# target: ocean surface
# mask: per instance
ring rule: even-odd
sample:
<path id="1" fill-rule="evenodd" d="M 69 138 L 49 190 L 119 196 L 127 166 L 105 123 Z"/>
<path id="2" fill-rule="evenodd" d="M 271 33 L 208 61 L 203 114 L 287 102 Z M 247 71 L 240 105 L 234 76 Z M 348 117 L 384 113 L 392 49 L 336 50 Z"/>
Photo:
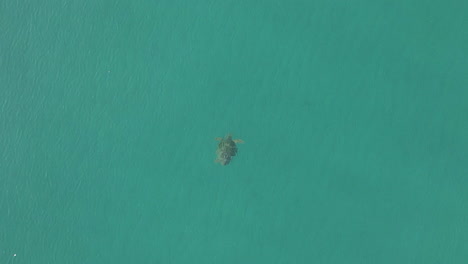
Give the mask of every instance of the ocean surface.
<path id="1" fill-rule="evenodd" d="M 427 264 L 468 263 L 468 0 L 335 1 L 237 0 L 216 1 L 212 0 L 60 1 L 4 0 L 0 2 L 0 264 L 59 264 L 182 263 L 225 264 L 252 263 Z M 214 163 L 217 138 L 230 134 L 245 141 L 229 166 Z"/>

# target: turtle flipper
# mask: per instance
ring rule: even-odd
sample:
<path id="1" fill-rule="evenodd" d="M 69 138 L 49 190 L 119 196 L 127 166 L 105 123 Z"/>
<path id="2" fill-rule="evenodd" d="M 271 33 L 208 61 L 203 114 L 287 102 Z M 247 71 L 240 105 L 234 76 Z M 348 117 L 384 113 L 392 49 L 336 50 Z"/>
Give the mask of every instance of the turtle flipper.
<path id="1" fill-rule="evenodd" d="M 236 139 L 232 141 L 236 142 L 234 143 L 246 143 L 241 139 Z"/>
<path id="2" fill-rule="evenodd" d="M 215 140 L 220 141 L 223 139 L 219 137 L 216 137 Z"/>

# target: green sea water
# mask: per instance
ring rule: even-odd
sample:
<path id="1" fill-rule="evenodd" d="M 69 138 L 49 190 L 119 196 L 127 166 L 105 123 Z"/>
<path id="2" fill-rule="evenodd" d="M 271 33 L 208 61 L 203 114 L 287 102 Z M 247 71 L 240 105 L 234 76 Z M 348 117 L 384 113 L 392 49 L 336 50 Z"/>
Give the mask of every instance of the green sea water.
<path id="1" fill-rule="evenodd" d="M 0 264 L 199 263 L 371 263 L 468 263 L 468 245 L 468 2 L 463 0 L 332 1 L 238 0 L 215 1 L 149 0 L 125 1 L 43 1 L 5 0 L 0 2 Z M 216 139 L 229 133 L 245 141 L 228 167 L 215 163 Z"/>

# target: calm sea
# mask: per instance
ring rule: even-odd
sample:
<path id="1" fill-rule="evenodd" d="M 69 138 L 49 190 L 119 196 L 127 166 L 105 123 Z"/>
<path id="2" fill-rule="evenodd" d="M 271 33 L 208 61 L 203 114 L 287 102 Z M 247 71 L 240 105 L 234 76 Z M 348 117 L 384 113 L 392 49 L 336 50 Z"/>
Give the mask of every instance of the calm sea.
<path id="1" fill-rule="evenodd" d="M 233 264 L 244 263 L 429 264 L 466 263 L 468 255 L 468 0 L 427 1 L 417 0 L 377 1 L 215 0 L 57 1 L 4 0 L 0 2 L 0 264 L 69 264 L 171 263 Z M 229 166 L 215 164 L 216 139 L 229 133 L 245 142 Z"/>

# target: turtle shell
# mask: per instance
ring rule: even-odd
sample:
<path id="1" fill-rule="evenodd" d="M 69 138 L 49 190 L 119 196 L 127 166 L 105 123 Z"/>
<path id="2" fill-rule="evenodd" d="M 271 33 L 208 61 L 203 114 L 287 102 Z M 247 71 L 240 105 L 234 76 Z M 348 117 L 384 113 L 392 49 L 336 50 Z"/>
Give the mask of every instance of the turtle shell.
<path id="1" fill-rule="evenodd" d="M 229 135 L 224 138 L 219 139 L 220 141 L 216 152 L 217 158 L 214 162 L 218 162 L 222 165 L 225 165 L 229 164 L 232 158 L 232 157 L 236 155 L 238 150 L 237 147 L 235 140 L 232 139 L 232 136 Z M 240 140 L 236 140 L 240 142 L 242 141 Z"/>

